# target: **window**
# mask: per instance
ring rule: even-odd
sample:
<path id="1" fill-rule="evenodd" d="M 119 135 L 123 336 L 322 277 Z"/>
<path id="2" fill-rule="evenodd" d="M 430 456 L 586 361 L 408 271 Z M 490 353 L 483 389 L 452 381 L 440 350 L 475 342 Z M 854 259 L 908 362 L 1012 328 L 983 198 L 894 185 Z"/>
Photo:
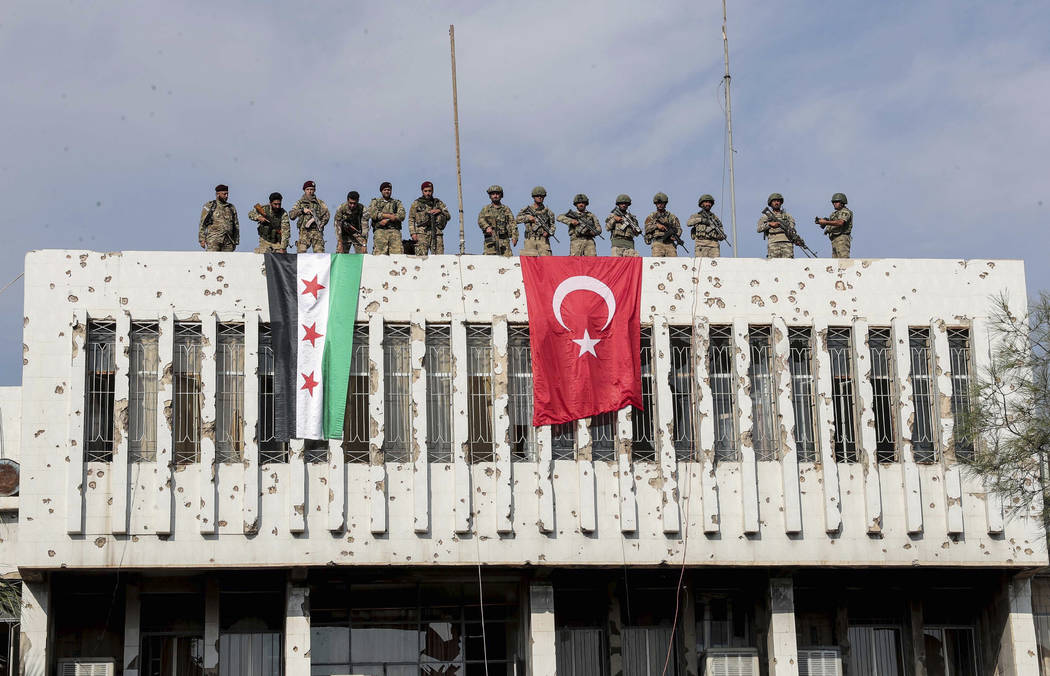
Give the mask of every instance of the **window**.
<path id="1" fill-rule="evenodd" d="M 279 463 L 287 462 L 288 443 L 275 440 L 275 401 L 274 380 L 275 366 L 270 324 L 259 324 L 258 386 L 259 398 L 257 432 L 260 464 Z"/>
<path id="2" fill-rule="evenodd" d="M 216 453 L 216 463 L 241 463 L 243 456 L 244 365 L 244 324 L 219 324 L 217 328 L 216 371 L 216 424 L 215 431 Z"/>
<path id="3" fill-rule="evenodd" d="M 609 462 L 616 461 L 615 442 L 617 426 L 617 412 L 613 411 L 594 416 L 590 419 L 591 447 L 591 456 L 593 461 L 602 461 Z"/>
<path id="4" fill-rule="evenodd" d="M 856 439 L 853 368 L 852 361 L 852 331 L 849 327 L 833 328 L 827 330 L 827 349 L 829 353 L 832 391 L 832 402 L 834 429 L 833 446 L 836 462 L 845 463 L 853 463 L 858 462 Z"/>
<path id="5" fill-rule="evenodd" d="M 509 405 L 511 456 L 513 461 L 533 462 L 536 458 L 535 441 L 535 429 L 532 424 L 533 412 L 533 387 L 530 340 L 528 326 L 510 326 L 508 347 L 509 373 Z"/>
<path id="6" fill-rule="evenodd" d="M 848 629 L 848 639 L 851 650 L 845 660 L 849 674 L 875 674 L 891 676 L 901 676 L 905 673 L 901 640 L 901 628 L 897 626 L 850 625 Z"/>
<path id="7" fill-rule="evenodd" d="M 285 595 L 283 590 L 276 592 L 264 589 L 223 590 L 219 596 L 219 675 L 224 676 L 280 676 L 283 672 L 282 647 L 282 631 L 284 623 L 284 605 Z"/>
<path id="8" fill-rule="evenodd" d="M 772 351 L 770 343 L 770 326 L 752 327 L 749 332 L 750 358 L 749 377 L 751 388 L 752 414 L 752 440 L 757 461 L 775 461 L 778 457 L 778 420 L 773 373 Z"/>
<path id="9" fill-rule="evenodd" d="M 950 360 L 951 378 L 952 383 L 951 404 L 954 423 L 953 432 L 953 446 L 956 457 L 963 460 L 972 459 L 974 455 L 974 441 L 961 435 L 960 424 L 964 416 L 970 412 L 970 390 L 972 386 L 971 373 L 971 352 L 969 330 L 965 328 L 948 329 L 947 334 Z"/>
<path id="10" fill-rule="evenodd" d="M 973 627 L 965 626 L 943 626 L 926 624 L 923 629 L 926 659 L 926 673 L 930 676 L 977 676 L 978 672 L 976 647 Z"/>
<path id="11" fill-rule="evenodd" d="M 871 362 L 871 382 L 873 390 L 873 404 L 875 423 L 877 461 L 881 463 L 897 462 L 895 414 L 893 383 L 895 382 L 893 352 L 890 332 L 889 328 L 870 328 L 868 339 Z"/>
<path id="12" fill-rule="evenodd" d="M 714 431 L 714 451 L 716 461 L 739 461 L 736 439 L 735 416 L 735 387 L 733 379 L 733 349 L 732 328 L 728 326 L 711 326 L 710 331 L 709 360 L 709 376 L 712 396 Z"/>
<path id="13" fill-rule="evenodd" d="M 384 435 L 383 448 L 385 461 L 402 463 L 411 461 L 411 413 L 410 382 L 411 376 L 409 327 L 404 325 L 386 325 L 384 329 L 383 347 L 384 363 Z"/>
<path id="14" fill-rule="evenodd" d="M 575 460 L 576 421 L 569 422 L 553 425 L 551 426 L 552 444 L 552 459 L 557 460 Z"/>
<path id="15" fill-rule="evenodd" d="M 202 332 L 200 323 L 177 322 L 175 325 L 173 379 L 173 432 L 174 460 L 176 464 L 187 464 L 199 462 L 201 419 L 201 358 Z"/>
<path id="16" fill-rule="evenodd" d="M 792 403 L 795 419 L 795 443 L 798 462 L 816 462 L 817 458 L 814 419 L 814 383 L 812 359 L 811 332 L 809 328 L 800 327 L 788 329 L 789 347 L 789 362 L 792 386 Z"/>
<path id="17" fill-rule="evenodd" d="M 142 593 L 140 604 L 141 652 L 141 675 L 146 676 L 203 676 L 204 630 L 204 598 L 202 593 Z"/>
<path id="18" fill-rule="evenodd" d="M 909 347 L 911 368 L 910 376 L 913 392 L 914 415 L 911 431 L 911 438 L 915 463 L 931 463 L 937 461 L 937 455 L 934 436 L 935 426 L 933 422 L 933 386 L 930 367 L 929 328 L 915 328 L 909 330 Z"/>
<path id="19" fill-rule="evenodd" d="M 87 404 L 85 432 L 85 462 L 112 462 L 113 440 L 115 365 L 115 323 L 111 321 L 89 321 L 88 325 L 85 360 L 86 364 L 86 389 Z"/>
<path id="20" fill-rule="evenodd" d="M 492 383 L 492 353 L 491 328 L 486 325 L 467 325 L 466 330 L 467 338 L 468 408 L 468 443 L 469 461 L 473 463 L 494 461 L 493 431 L 494 423 L 494 413 Z"/>
<path id="21" fill-rule="evenodd" d="M 692 327 L 670 327 L 671 373 L 670 380 L 672 399 L 673 427 L 673 443 L 677 461 L 696 461 L 695 426 L 693 387 L 692 345 Z"/>
<path id="22" fill-rule="evenodd" d="M 654 411 L 654 385 L 652 369 L 652 328 L 647 326 L 641 327 L 640 349 L 642 402 L 643 409 L 632 409 L 632 459 L 637 462 L 656 462 L 653 421 Z"/>
<path id="23" fill-rule="evenodd" d="M 369 463 L 370 428 L 369 423 L 369 341 L 368 324 L 355 324 L 349 378 L 346 408 L 344 412 L 343 443 L 344 463 Z"/>
<path id="24" fill-rule="evenodd" d="M 134 462 L 153 462 L 156 458 L 156 448 L 158 389 L 158 366 L 159 362 L 158 343 L 159 332 L 157 323 L 132 322 L 131 327 L 129 362 L 130 369 L 128 425 L 129 443 L 129 461 Z"/>
<path id="25" fill-rule="evenodd" d="M 442 463 L 452 463 L 452 430 L 451 417 L 452 413 L 451 384 L 452 379 L 450 329 L 450 325 L 428 325 L 426 331 L 426 350 L 425 357 L 426 379 L 427 423 L 427 445 L 429 462 Z"/>

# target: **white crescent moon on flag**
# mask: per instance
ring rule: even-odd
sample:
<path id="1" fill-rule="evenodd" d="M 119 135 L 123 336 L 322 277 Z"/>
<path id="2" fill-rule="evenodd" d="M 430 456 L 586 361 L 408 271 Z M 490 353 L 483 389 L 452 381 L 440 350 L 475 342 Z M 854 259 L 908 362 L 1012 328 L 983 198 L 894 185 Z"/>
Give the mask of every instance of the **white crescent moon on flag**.
<path id="1" fill-rule="evenodd" d="M 602 329 L 603 330 L 608 326 L 615 313 L 616 307 L 615 297 L 610 288 L 598 279 L 590 276 L 574 276 L 565 279 L 558 286 L 553 294 L 552 303 L 554 314 L 557 320 L 562 327 L 569 330 L 563 320 L 561 312 L 561 305 L 569 293 L 580 290 L 590 291 L 598 295 L 604 300 L 607 307 L 607 317 Z"/>

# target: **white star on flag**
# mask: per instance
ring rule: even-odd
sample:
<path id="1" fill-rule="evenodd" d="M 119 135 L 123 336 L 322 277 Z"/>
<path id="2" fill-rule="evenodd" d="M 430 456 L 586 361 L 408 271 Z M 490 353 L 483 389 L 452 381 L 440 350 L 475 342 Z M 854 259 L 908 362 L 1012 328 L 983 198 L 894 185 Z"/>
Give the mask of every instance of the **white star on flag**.
<path id="1" fill-rule="evenodd" d="M 578 358 L 583 356 L 585 353 L 589 353 L 593 356 L 597 357 L 594 348 L 601 339 L 594 339 L 590 338 L 587 328 L 582 339 L 573 339 L 572 342 L 576 343 L 580 348 Z"/>

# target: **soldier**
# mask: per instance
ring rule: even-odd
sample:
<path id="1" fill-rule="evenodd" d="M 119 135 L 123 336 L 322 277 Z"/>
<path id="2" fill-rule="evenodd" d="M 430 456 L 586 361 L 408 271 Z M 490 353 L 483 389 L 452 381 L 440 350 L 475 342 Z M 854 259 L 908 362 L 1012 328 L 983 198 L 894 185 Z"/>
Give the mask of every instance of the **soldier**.
<path id="1" fill-rule="evenodd" d="M 362 254 L 367 253 L 368 223 L 364 208 L 359 201 L 359 192 L 350 190 L 347 195 L 346 201 L 337 208 L 334 218 L 335 232 L 337 239 L 337 253 L 349 253 L 352 245 L 354 253 Z"/>
<path id="2" fill-rule="evenodd" d="M 535 256 L 551 256 L 552 252 L 549 240 L 554 235 L 555 227 L 555 214 L 543 204 L 547 194 L 545 188 L 541 186 L 536 186 L 531 193 L 535 203 L 524 208 L 518 213 L 516 223 L 524 223 L 524 245 L 520 255 Z"/>
<path id="3" fill-rule="evenodd" d="M 611 233 L 611 256 L 616 257 L 636 257 L 640 255 L 635 248 L 634 238 L 643 233 L 636 216 L 628 211 L 632 199 L 627 194 L 619 194 L 616 199 L 616 206 L 610 213 L 605 222 L 607 230 Z"/>
<path id="4" fill-rule="evenodd" d="M 666 194 L 658 191 L 652 200 L 657 209 L 645 219 L 645 242 L 652 245 L 652 256 L 677 257 L 677 246 L 682 243 L 681 237 L 682 229 L 678 217 L 666 210 L 668 199 Z"/>
<path id="5" fill-rule="evenodd" d="M 202 249 L 209 251 L 234 251 L 239 242 L 239 223 L 236 208 L 228 201 L 229 189 L 226 185 L 220 184 L 215 187 L 216 199 L 206 203 L 202 210 L 199 228 L 199 243 Z"/>
<path id="6" fill-rule="evenodd" d="M 596 256 L 595 237 L 601 237 L 602 226 L 593 213 L 586 210 L 590 200 L 585 193 L 574 195 L 573 202 L 575 207 L 556 219 L 568 226 L 570 241 L 570 255 L 577 256 Z"/>
<path id="7" fill-rule="evenodd" d="M 405 218 L 405 210 L 400 200 L 392 198 L 392 184 L 385 180 L 380 186 L 381 197 L 373 198 L 367 210 L 367 215 L 371 220 L 374 236 L 373 254 L 403 254 L 402 235 L 402 224 Z"/>
<path id="8" fill-rule="evenodd" d="M 311 247 L 315 253 L 324 253 L 325 249 L 323 231 L 330 217 L 329 209 L 324 202 L 316 197 L 316 187 L 314 181 L 308 180 L 303 185 L 304 193 L 289 212 L 289 219 L 297 219 L 298 236 L 297 247 L 297 253 L 305 253 Z"/>
<path id="9" fill-rule="evenodd" d="M 702 194 L 697 202 L 701 210 L 688 219 L 687 224 L 691 229 L 691 236 L 695 243 L 694 252 L 695 257 L 720 257 L 720 241 L 727 239 L 720 218 L 711 212 L 715 199 L 709 194 Z"/>
<path id="10" fill-rule="evenodd" d="M 832 254 L 834 258 L 850 258 L 851 234 L 853 219 L 853 212 L 846 207 L 847 199 L 844 193 L 835 193 L 831 200 L 834 210 L 828 218 L 816 218 L 815 223 L 820 225 L 831 242 Z"/>
<path id="11" fill-rule="evenodd" d="M 290 236 L 290 222 L 288 214 L 281 206 L 283 198 L 279 192 L 274 192 L 269 195 L 269 204 L 265 206 L 256 203 L 249 214 L 249 219 L 258 223 L 259 245 L 255 248 L 254 253 L 286 253 Z"/>
<path id="12" fill-rule="evenodd" d="M 416 242 L 415 251 L 416 255 L 425 255 L 429 253 L 444 254 L 443 237 L 443 231 L 450 218 L 450 214 L 443 201 L 433 196 L 434 190 L 432 182 L 424 181 L 421 185 L 422 196 L 413 202 L 409 211 L 409 230 L 412 240 Z"/>
<path id="13" fill-rule="evenodd" d="M 771 193 L 767 200 L 768 210 L 764 211 L 757 222 L 757 231 L 764 234 L 767 239 L 767 258 L 794 258 L 794 244 L 787 231 L 795 231 L 795 221 L 787 212 L 782 210 L 784 199 L 780 193 Z"/>
<path id="14" fill-rule="evenodd" d="M 518 233 L 514 215 L 510 208 L 502 204 L 503 190 L 499 185 L 491 185 L 487 191 L 491 203 L 483 207 L 478 216 L 478 224 L 484 234 L 484 255 L 498 255 L 509 257 L 513 255 L 511 241 L 515 247 L 518 241 Z"/>

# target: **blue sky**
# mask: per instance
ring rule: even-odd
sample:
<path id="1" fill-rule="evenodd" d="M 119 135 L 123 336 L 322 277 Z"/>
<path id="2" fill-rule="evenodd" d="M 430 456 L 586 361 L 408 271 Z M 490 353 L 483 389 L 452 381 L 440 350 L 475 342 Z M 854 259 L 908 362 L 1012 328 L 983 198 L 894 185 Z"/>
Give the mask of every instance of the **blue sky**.
<path id="1" fill-rule="evenodd" d="M 657 190 L 670 194 L 669 208 L 685 220 L 704 191 L 719 199 L 714 209 L 729 223 L 722 92 L 721 2 L 553 2 L 289 3 L 29 2 L 6 0 L 0 22 L 1 194 L 7 220 L 0 260 L 1 287 L 22 270 L 25 251 L 41 248 L 195 250 L 198 213 L 217 182 L 227 183 L 244 221 L 241 251 L 255 246 L 247 209 L 276 189 L 293 201 L 308 177 L 333 210 L 351 188 L 371 198 L 386 179 L 407 204 L 426 178 L 455 212 L 456 192 L 447 26 L 456 23 L 467 250 L 481 250 L 476 218 L 490 183 L 501 183 L 513 210 L 525 205 L 534 184 L 546 185 L 549 206 L 561 213 L 576 192 L 588 192 L 593 210 L 607 214 L 617 193 L 628 192 L 643 215 Z M 1050 7 L 1044 2 L 731 2 L 729 16 L 740 256 L 765 256 L 754 224 L 769 192 L 781 191 L 811 246 L 827 256 L 830 247 L 810 221 L 829 212 L 832 192 L 845 191 L 855 212 L 854 255 L 867 257 L 1024 258 L 1031 292 L 1050 287 L 1046 258 L 1050 140 Z M 16 344 L 23 323 L 21 282 L 0 295 L 0 344 Z M 0 353 L 0 385 L 20 382 L 20 351 Z"/>

